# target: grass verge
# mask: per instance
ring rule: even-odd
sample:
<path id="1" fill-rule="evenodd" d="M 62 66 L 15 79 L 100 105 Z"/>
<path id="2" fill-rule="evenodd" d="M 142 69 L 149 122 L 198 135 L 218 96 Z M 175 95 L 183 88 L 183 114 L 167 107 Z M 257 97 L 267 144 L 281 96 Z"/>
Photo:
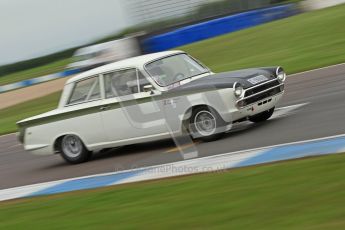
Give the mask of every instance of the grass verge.
<path id="1" fill-rule="evenodd" d="M 41 98 L 32 100 L 13 106 L 0 110 L 0 135 L 9 133 L 17 131 L 16 122 L 25 118 L 36 115 L 41 113 L 46 112 L 57 107 L 59 99 L 61 92 L 57 92 L 52 94 L 51 94 Z"/>
<path id="2" fill-rule="evenodd" d="M 345 62 L 345 27 L 343 22 L 345 21 L 345 4 L 334 7 L 302 14 L 292 17 L 272 22 L 248 29 L 181 47 L 179 48 L 188 52 L 199 59 L 215 71 L 225 71 L 250 67 L 267 66 L 283 66 L 288 73 L 293 73 Z"/>
<path id="3" fill-rule="evenodd" d="M 312 158 L 268 165 L 237 169 L 228 172 L 197 175 L 104 188 L 96 190 L 83 191 L 57 195 L 4 202 L 0 204 L 0 229 L 18 229 L 25 228 L 32 229 L 61 228 L 106 229 L 112 228 L 121 229 L 149 228 L 154 229 L 199 228 L 216 229 L 345 229 L 344 210 L 345 196 L 345 161 L 344 154 Z"/>
<path id="4" fill-rule="evenodd" d="M 18 72 L 3 76 L 0 77 L 0 86 L 25 80 L 43 76 L 46 75 L 58 72 L 63 71 L 66 65 L 70 63 L 70 58 L 69 58 L 62 60 L 58 61 L 45 65 L 34 68 L 31 69 Z"/>

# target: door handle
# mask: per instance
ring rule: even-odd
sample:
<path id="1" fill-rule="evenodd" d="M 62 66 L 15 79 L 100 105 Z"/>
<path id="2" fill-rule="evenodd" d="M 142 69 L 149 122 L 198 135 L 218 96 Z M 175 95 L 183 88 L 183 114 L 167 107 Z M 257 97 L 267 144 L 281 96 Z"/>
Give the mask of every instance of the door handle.
<path id="1" fill-rule="evenodd" d="M 109 109 L 110 106 L 108 105 L 104 106 L 101 106 L 100 109 L 101 110 L 103 111 Z"/>

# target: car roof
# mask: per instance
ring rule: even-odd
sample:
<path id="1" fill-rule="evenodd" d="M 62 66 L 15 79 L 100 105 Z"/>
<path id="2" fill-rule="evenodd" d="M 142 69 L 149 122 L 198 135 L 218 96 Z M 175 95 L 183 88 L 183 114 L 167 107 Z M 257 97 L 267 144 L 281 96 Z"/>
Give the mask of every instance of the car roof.
<path id="1" fill-rule="evenodd" d="M 69 79 L 65 84 L 69 84 L 73 82 L 78 81 L 91 76 L 110 71 L 118 69 L 129 68 L 133 67 L 142 68 L 142 66 L 151 61 L 168 56 L 181 53 L 185 53 L 182 51 L 177 50 L 173 51 L 167 51 L 149 54 L 134 57 L 115 62 L 99 67 L 95 68 L 77 75 Z"/>

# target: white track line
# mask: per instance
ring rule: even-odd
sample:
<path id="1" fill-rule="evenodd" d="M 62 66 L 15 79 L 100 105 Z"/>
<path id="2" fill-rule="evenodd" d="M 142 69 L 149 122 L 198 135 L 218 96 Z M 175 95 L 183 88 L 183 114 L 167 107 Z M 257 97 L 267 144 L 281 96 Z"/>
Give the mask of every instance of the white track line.
<path id="1" fill-rule="evenodd" d="M 13 133 L 12 133 L 1 135 L 0 138 L 13 135 L 17 135 L 17 132 Z"/>
<path id="2" fill-rule="evenodd" d="M 289 76 L 293 76 L 303 74 L 312 72 L 322 70 L 331 68 L 340 66 L 345 65 L 345 63 L 341 63 L 337 64 L 324 67 L 322 67 L 314 69 L 301 72 L 288 75 Z"/>
<path id="3" fill-rule="evenodd" d="M 275 109 L 274 113 L 271 118 L 272 119 L 273 119 L 285 116 L 291 115 L 292 112 L 296 110 L 309 104 L 310 104 L 308 101 L 307 103 L 303 103 L 289 106 L 282 107 Z"/>
<path id="4" fill-rule="evenodd" d="M 294 105 L 286 106 L 277 108 L 276 111 L 290 109 L 288 110 L 292 109 L 293 110 L 307 105 L 311 103 L 307 102 L 306 103 L 302 103 Z"/>
<path id="5" fill-rule="evenodd" d="M 343 134 L 324 137 L 306 140 L 286 143 L 268 146 L 237 151 L 225 153 L 214 155 L 197 158 L 185 160 L 174 162 L 164 164 L 149 166 L 138 168 L 124 170 L 116 172 L 110 172 L 91 175 L 71 178 L 58 180 L 54 181 L 39 183 L 28 185 L 16 187 L 8 188 L 9 189 L 14 189 L 24 187 L 34 187 L 38 185 L 64 182 L 72 180 L 82 179 L 101 176 L 114 175 L 116 174 L 130 172 L 136 170 L 149 170 L 157 167 L 161 167 L 168 166 L 175 163 L 179 162 L 183 162 L 184 164 L 188 164 L 194 161 L 196 161 L 215 158 L 216 157 L 220 157 L 224 156 L 229 155 L 243 154 L 249 152 L 256 152 L 274 148 L 279 147 L 298 144 L 308 143 L 312 142 L 325 140 L 330 139 L 341 137 L 345 137 L 345 133 Z"/>
<path id="6" fill-rule="evenodd" d="M 262 152 L 272 149 L 278 146 L 284 146 L 318 141 L 340 137 L 345 137 L 345 134 L 313 139 L 303 141 L 293 142 L 283 144 L 245 150 L 221 154 L 193 159 L 152 166 L 133 169 L 116 172 L 105 173 L 67 179 L 22 186 L 0 190 L 0 201 L 24 197 L 29 196 L 33 193 L 56 186 L 60 185 L 65 182 L 88 178 L 92 177 L 95 178 L 108 175 L 116 175 L 120 173 L 133 172 L 138 172 L 138 174 L 128 178 L 123 181 L 120 180 L 113 183 L 103 185 L 99 187 L 143 181 L 155 179 L 165 178 L 190 174 L 196 174 L 200 172 L 214 171 L 227 169 L 234 166 L 239 162 L 249 157 L 254 157 Z M 189 167 L 197 169 L 194 173 L 189 173 L 189 171 L 183 172 L 172 170 L 160 173 L 162 171 L 156 169 L 164 169 L 165 166 L 168 170 L 172 167 Z M 228 157 L 232 157 L 230 162 Z M 204 170 L 199 171 L 200 169 Z"/>

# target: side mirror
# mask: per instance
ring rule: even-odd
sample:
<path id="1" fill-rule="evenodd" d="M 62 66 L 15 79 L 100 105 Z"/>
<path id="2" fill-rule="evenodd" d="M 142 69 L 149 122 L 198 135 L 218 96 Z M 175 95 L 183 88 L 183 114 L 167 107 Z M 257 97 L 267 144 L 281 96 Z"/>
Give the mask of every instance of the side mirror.
<path id="1" fill-rule="evenodd" d="M 146 92 L 152 92 L 150 93 L 151 95 L 154 94 L 153 89 L 153 87 L 150 83 L 149 85 L 145 85 L 143 88 L 143 91 Z"/>

